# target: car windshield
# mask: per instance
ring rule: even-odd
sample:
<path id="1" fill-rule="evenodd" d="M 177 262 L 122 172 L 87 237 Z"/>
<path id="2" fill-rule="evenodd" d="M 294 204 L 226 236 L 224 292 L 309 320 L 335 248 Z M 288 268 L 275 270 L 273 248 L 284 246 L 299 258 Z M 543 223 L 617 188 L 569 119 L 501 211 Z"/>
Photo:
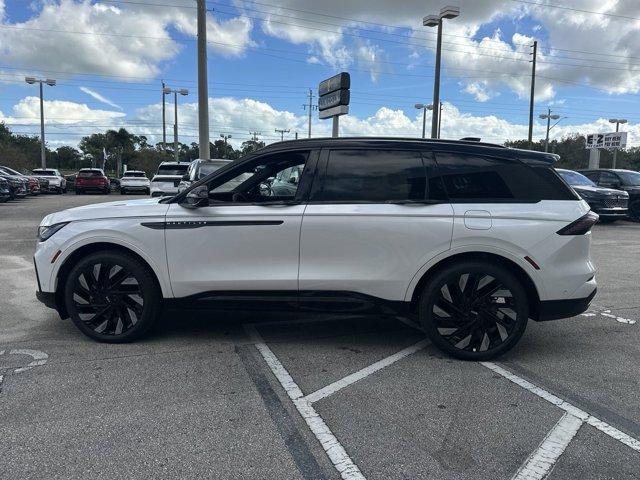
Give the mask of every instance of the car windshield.
<path id="1" fill-rule="evenodd" d="M 201 164 L 198 174 L 198 179 L 204 178 L 206 176 L 214 172 L 224 166 L 228 162 L 207 162 Z"/>
<path id="2" fill-rule="evenodd" d="M 44 176 L 57 176 L 57 175 L 56 171 L 52 170 L 34 170 L 33 173 L 34 175 L 39 176 L 37 175 Z"/>
<path id="3" fill-rule="evenodd" d="M 124 175 L 125 178 L 134 177 L 142 178 L 146 176 L 144 172 L 126 172 Z"/>
<path id="4" fill-rule="evenodd" d="M 22 174 L 8 167 L 3 167 L 5 166 L 1 167 L 0 166 L 0 170 L 2 170 L 6 173 L 11 175 L 15 175 L 22 176 Z"/>
<path id="5" fill-rule="evenodd" d="M 157 175 L 181 176 L 187 173 L 188 168 L 188 164 L 183 165 L 162 165 L 158 167 Z"/>
<path id="6" fill-rule="evenodd" d="M 640 173 L 631 171 L 618 171 L 616 172 L 623 181 L 624 185 L 631 186 L 640 186 Z"/>
<path id="7" fill-rule="evenodd" d="M 577 172 L 573 171 L 563 170 L 565 171 L 557 171 L 560 175 L 569 185 L 574 186 L 595 186 L 595 183 L 583 175 Z"/>
<path id="8" fill-rule="evenodd" d="M 82 170 L 78 172 L 78 177 L 83 178 L 95 177 L 99 177 L 103 176 L 102 172 L 98 170 Z"/>

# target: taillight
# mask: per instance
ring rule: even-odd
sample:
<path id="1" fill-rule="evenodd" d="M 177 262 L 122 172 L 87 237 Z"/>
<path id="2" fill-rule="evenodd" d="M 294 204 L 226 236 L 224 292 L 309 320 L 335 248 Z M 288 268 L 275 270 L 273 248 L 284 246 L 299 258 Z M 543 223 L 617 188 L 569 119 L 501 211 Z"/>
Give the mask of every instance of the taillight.
<path id="1" fill-rule="evenodd" d="M 556 234 L 563 235 L 583 235 L 589 232 L 595 223 L 599 220 L 599 216 L 595 213 L 591 211 L 560 230 Z"/>

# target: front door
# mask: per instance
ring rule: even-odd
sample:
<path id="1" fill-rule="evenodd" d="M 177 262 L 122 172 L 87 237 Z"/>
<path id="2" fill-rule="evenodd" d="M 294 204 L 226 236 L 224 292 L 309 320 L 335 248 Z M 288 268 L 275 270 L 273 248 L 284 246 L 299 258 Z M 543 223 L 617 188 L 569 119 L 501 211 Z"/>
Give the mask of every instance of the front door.
<path id="1" fill-rule="evenodd" d="M 166 243 L 168 264 L 173 292 L 177 298 L 209 292 L 297 292 L 300 230 L 305 205 L 300 197 L 303 183 L 302 179 L 294 178 L 285 192 L 270 188 L 276 179 L 282 177 L 281 172 L 296 167 L 303 171 L 310 152 L 286 152 L 257 158 L 249 163 L 245 162 L 209 183 L 209 206 L 190 210 L 178 204 L 171 204 L 166 217 Z"/>

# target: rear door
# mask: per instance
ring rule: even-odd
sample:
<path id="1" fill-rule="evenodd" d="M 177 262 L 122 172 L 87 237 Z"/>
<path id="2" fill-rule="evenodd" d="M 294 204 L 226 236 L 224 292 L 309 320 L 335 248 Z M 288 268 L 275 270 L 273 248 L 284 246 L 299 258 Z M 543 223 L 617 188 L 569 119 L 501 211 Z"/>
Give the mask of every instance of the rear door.
<path id="1" fill-rule="evenodd" d="M 403 300 L 410 281 L 419 268 L 435 256 L 449 249 L 452 236 L 452 207 L 445 198 L 440 181 L 434 174 L 434 162 L 416 150 L 381 149 L 324 149 L 319 166 L 318 180 L 314 184 L 302 224 L 300 255 L 300 276 L 299 281 L 301 293 L 322 291 L 355 292 L 390 300 Z"/>

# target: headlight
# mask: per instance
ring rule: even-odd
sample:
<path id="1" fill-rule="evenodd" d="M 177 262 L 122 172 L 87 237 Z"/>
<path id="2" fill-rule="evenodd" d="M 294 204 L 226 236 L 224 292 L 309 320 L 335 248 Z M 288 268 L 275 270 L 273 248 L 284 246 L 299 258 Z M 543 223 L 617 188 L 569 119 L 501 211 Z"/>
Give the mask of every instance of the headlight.
<path id="1" fill-rule="evenodd" d="M 44 242 L 52 236 L 70 222 L 63 222 L 59 223 L 49 226 L 40 226 L 38 229 L 38 239 L 40 242 Z"/>

